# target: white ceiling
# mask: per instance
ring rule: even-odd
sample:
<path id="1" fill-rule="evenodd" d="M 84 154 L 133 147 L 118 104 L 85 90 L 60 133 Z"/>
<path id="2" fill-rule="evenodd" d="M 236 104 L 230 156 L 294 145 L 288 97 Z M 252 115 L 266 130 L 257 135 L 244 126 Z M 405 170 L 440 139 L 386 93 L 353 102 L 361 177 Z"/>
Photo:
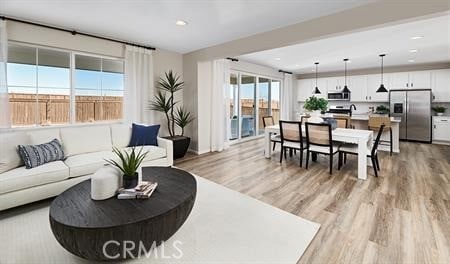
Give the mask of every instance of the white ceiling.
<path id="1" fill-rule="evenodd" d="M 247 61 L 289 71 L 300 74 L 311 73 L 315 67 L 314 62 L 319 62 L 319 72 L 344 71 L 344 58 L 349 58 L 348 69 L 358 69 L 371 68 L 380 66 L 379 54 L 386 53 L 385 66 L 396 66 L 408 64 L 415 64 L 450 61 L 450 14 L 434 18 L 391 26 L 355 33 L 294 45 L 240 56 L 238 58 Z M 423 39 L 411 40 L 413 36 L 423 36 Z M 410 53 L 414 49 L 418 49 L 417 53 Z M 412 58 L 413 62 L 409 62 Z"/>
<path id="2" fill-rule="evenodd" d="M 155 0 L 149 1 L 139 0 L 13 0 L 0 0 L 0 14 L 72 29 L 140 43 L 183 53 L 192 51 L 293 24 L 314 18 L 327 15 L 362 5 L 374 1 L 368 0 L 322 0 L 318 1 L 304 0 L 230 0 L 209 0 Z M 179 19 L 189 22 L 187 26 L 181 27 L 174 24 Z"/>

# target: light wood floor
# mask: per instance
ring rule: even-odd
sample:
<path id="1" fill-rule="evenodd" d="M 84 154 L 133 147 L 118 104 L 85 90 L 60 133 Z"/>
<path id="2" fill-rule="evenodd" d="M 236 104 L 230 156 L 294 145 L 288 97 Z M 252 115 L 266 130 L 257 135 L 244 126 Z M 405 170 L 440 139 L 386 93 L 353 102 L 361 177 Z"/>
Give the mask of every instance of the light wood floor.
<path id="1" fill-rule="evenodd" d="M 411 143 L 401 143 L 401 153 L 390 156 L 386 153 L 380 153 L 381 176 L 375 179 L 372 168 L 368 171 L 368 181 L 358 180 L 356 176 L 357 166 L 356 157 L 350 157 L 343 169 L 337 172 L 337 165 L 331 177 L 328 172 L 326 157 L 319 157 L 317 164 L 313 162 L 308 170 L 299 167 L 298 155 L 279 164 L 279 150 L 275 151 L 271 159 L 265 159 L 263 155 L 263 140 L 259 139 L 233 146 L 224 152 L 197 156 L 190 155 L 183 160 L 176 162 L 176 166 L 304 218 L 321 224 L 321 229 L 298 263 L 450 263 L 450 146 L 445 146 Z"/>

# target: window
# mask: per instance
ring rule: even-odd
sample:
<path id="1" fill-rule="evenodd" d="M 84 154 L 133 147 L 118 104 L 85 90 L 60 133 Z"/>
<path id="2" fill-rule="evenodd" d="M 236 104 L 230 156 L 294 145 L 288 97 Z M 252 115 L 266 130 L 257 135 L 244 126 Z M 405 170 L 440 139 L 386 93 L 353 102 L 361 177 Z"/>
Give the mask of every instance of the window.
<path id="1" fill-rule="evenodd" d="M 280 111 L 280 89 L 281 81 L 262 76 L 252 75 L 247 73 L 235 72 L 230 72 L 230 84 L 228 91 L 230 98 L 228 103 L 230 108 L 230 120 L 229 127 L 225 128 L 231 132 L 229 139 L 235 142 L 237 142 L 244 138 L 248 138 L 264 134 L 264 124 L 261 117 L 272 115 L 275 123 L 278 123 Z"/>
<path id="2" fill-rule="evenodd" d="M 123 60 L 84 55 L 79 54 L 75 52 L 11 43 L 8 46 L 8 54 L 7 77 L 12 126 L 48 125 L 57 124 L 65 124 L 79 122 L 90 122 L 106 120 L 121 120 L 123 115 L 124 73 Z M 74 68 L 70 65 L 73 60 Z"/>
<path id="3" fill-rule="evenodd" d="M 31 47 L 15 45 L 9 45 L 8 52 L 7 80 L 12 122 L 13 126 L 22 126 L 40 124 L 61 124 L 69 122 L 70 110 L 69 104 L 70 100 L 70 53 Z"/>
<path id="4" fill-rule="evenodd" d="M 119 60 L 115 60 L 92 57 L 81 55 L 75 55 L 75 104 L 76 122 L 90 122 L 102 120 L 117 120 L 122 118 L 123 92 L 124 94 L 123 81 L 123 62 Z"/>

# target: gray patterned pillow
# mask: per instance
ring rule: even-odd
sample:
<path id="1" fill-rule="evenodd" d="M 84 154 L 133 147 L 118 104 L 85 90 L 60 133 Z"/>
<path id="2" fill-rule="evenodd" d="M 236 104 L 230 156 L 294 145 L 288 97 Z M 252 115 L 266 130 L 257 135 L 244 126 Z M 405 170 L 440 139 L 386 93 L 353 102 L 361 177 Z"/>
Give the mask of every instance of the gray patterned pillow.
<path id="1" fill-rule="evenodd" d="M 52 161 L 63 160 L 64 158 L 64 153 L 61 145 L 58 139 L 54 139 L 47 143 L 36 145 L 18 145 L 18 151 L 21 157 L 24 162 L 27 169 L 30 169 L 44 164 Z"/>

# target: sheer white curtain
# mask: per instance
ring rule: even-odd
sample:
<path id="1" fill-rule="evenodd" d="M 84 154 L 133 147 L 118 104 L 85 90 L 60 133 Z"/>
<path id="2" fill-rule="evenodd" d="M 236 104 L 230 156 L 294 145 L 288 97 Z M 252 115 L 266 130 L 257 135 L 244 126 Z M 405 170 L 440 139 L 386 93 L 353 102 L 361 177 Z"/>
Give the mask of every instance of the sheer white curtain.
<path id="1" fill-rule="evenodd" d="M 283 86 L 281 90 L 281 120 L 291 120 L 292 104 L 292 98 L 293 94 L 292 87 L 292 75 L 290 74 L 285 73 L 284 75 Z"/>
<path id="2" fill-rule="evenodd" d="M 0 128 L 7 128 L 11 126 L 8 96 L 7 81 L 6 69 L 7 65 L 7 38 L 6 25 L 6 21 L 0 19 Z"/>
<path id="3" fill-rule="evenodd" d="M 149 110 L 149 100 L 153 99 L 154 92 L 153 67 L 153 58 L 152 51 L 147 49 L 127 45 L 125 48 L 125 80 L 124 103 L 124 107 L 125 119 L 127 123 L 151 123 L 155 121 L 155 116 L 154 112 Z"/>
<path id="4" fill-rule="evenodd" d="M 229 147 L 230 123 L 230 118 L 229 95 L 228 91 L 230 84 L 230 68 L 229 61 L 225 59 L 221 59 L 212 61 L 212 80 L 211 103 L 211 151 L 221 151 Z"/>

